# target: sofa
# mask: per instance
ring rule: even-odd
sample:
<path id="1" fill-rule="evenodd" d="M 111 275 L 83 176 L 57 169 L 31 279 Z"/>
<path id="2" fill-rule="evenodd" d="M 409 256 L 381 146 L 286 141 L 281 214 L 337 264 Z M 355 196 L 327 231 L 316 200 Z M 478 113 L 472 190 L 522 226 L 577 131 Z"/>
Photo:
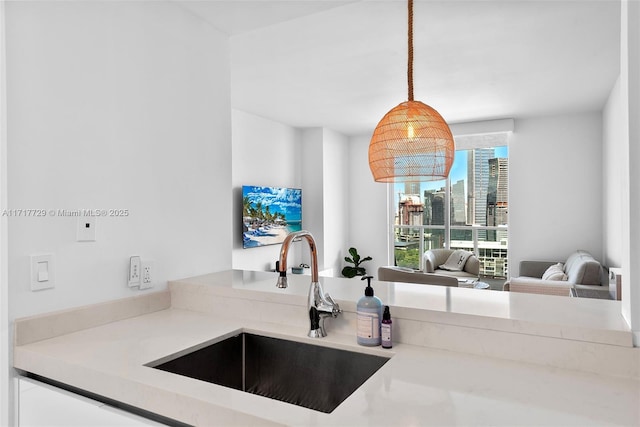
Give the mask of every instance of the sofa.
<path id="1" fill-rule="evenodd" d="M 504 291 L 552 295 L 569 296 L 571 288 L 599 290 L 608 289 L 608 284 L 603 267 L 588 251 L 578 250 L 569 255 L 565 261 L 521 261 L 519 265 L 519 272 L 520 276 L 512 278 L 503 285 Z"/>
<path id="2" fill-rule="evenodd" d="M 479 275 L 480 267 L 480 261 L 473 253 L 462 250 L 456 250 L 440 248 L 427 250 L 424 254 L 423 261 L 423 272 L 453 277 L 457 279 L 472 279 L 477 280 Z M 447 261 L 450 265 L 453 257 L 457 261 L 459 253 L 467 257 L 461 265 L 451 266 L 447 270 Z"/>
<path id="3" fill-rule="evenodd" d="M 412 283 L 434 285 L 454 287 L 458 287 L 458 281 L 455 277 L 429 273 L 424 273 L 421 271 L 408 268 L 392 266 L 383 266 L 378 268 L 378 280 L 383 281 Z"/>

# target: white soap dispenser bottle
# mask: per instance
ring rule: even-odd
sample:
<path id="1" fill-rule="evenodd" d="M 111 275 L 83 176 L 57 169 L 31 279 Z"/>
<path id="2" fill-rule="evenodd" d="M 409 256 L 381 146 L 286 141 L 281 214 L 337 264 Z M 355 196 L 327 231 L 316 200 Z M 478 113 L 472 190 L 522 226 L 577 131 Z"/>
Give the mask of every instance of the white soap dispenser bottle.
<path id="1" fill-rule="evenodd" d="M 381 344 L 381 337 L 382 303 L 380 299 L 374 296 L 374 290 L 371 286 L 371 282 L 372 276 L 363 276 L 361 280 L 369 280 L 365 291 L 365 295 L 358 300 L 357 305 L 357 343 L 366 346 L 376 346 Z"/>

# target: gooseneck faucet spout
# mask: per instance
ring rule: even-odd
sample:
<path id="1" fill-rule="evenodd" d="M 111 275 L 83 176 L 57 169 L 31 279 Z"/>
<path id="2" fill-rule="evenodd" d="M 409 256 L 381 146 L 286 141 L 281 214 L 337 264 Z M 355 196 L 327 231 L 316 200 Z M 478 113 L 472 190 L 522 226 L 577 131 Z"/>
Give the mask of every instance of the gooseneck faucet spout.
<path id="1" fill-rule="evenodd" d="M 307 242 L 310 250 L 311 260 L 311 282 L 309 290 L 307 307 L 310 320 L 310 329 L 308 336 L 314 338 L 326 337 L 326 332 L 324 326 L 324 322 L 325 318 L 331 316 L 336 318 L 341 311 L 338 304 L 332 300 L 329 294 L 325 293 L 319 280 L 316 244 L 312 234 L 305 230 L 291 233 L 285 238 L 282 244 L 278 265 L 279 277 L 276 286 L 279 288 L 285 288 L 288 286 L 286 274 L 287 268 L 287 257 L 290 245 L 294 240 L 304 238 Z"/>

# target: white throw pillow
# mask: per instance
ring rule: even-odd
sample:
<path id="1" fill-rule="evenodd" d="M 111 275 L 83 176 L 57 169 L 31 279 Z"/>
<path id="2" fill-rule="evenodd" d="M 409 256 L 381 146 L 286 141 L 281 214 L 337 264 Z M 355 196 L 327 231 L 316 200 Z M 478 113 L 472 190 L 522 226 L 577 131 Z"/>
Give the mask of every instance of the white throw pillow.
<path id="1" fill-rule="evenodd" d="M 462 271 L 467 260 L 473 253 L 463 250 L 455 250 L 448 258 L 445 264 L 440 265 L 439 268 L 444 270 L 451 271 Z"/>
<path id="2" fill-rule="evenodd" d="M 544 273 L 542 277 L 543 281 L 544 280 L 567 281 L 567 277 L 564 271 L 564 265 L 560 262 L 549 267 Z"/>

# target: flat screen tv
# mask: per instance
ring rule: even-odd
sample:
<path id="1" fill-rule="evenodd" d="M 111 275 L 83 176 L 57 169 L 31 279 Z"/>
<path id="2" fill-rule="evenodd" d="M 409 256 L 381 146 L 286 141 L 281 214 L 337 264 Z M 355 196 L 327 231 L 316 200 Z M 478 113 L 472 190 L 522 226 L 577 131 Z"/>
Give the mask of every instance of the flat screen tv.
<path id="1" fill-rule="evenodd" d="M 290 232 L 300 231 L 302 227 L 302 189 L 256 186 L 242 186 L 243 202 L 243 248 L 249 248 L 270 245 L 280 244 Z"/>

